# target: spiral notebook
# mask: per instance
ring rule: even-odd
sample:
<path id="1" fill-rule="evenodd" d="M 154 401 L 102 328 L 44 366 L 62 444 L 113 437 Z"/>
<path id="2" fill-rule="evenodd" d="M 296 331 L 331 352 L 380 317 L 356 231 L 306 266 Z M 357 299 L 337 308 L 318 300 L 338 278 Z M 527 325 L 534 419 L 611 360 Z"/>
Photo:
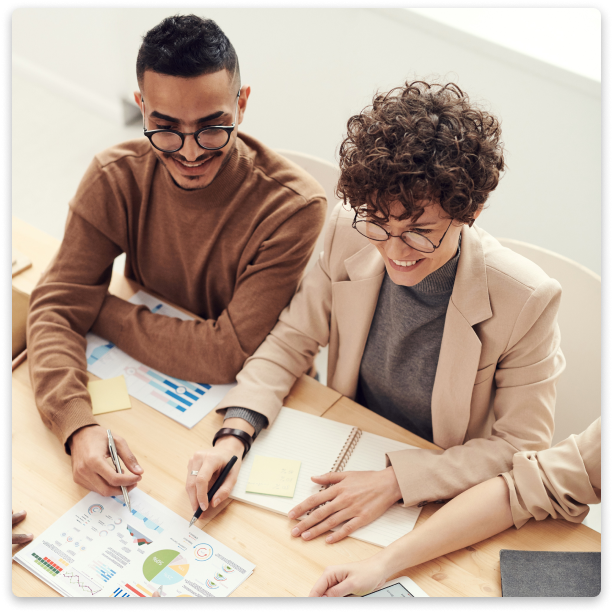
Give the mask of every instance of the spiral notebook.
<path id="1" fill-rule="evenodd" d="M 322 487 L 312 482 L 309 477 L 335 471 L 383 470 L 386 466 L 386 452 L 407 449 L 416 449 L 416 447 L 360 430 L 354 427 L 302 412 L 283 407 L 271 428 L 263 430 L 254 443 L 241 468 L 237 482 L 231 493 L 231 498 L 286 515 L 294 507 L 309 496 L 318 492 Z M 300 460 L 301 465 L 293 499 L 245 492 L 255 456 Z M 381 517 L 350 534 L 354 538 L 380 546 L 386 546 L 413 529 L 422 509 L 415 507 L 405 507 L 395 504 Z"/>

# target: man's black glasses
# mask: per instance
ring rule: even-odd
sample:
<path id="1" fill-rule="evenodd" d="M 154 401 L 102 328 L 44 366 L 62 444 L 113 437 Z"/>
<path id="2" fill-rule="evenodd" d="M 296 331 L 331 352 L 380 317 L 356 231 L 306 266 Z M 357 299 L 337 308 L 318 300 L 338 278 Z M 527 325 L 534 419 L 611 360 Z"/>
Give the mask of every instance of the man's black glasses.
<path id="1" fill-rule="evenodd" d="M 186 136 L 193 135 L 197 143 L 202 149 L 209 150 L 217 150 L 223 148 L 229 141 L 232 133 L 236 125 L 236 119 L 238 108 L 238 100 L 240 96 L 240 89 L 237 95 L 234 122 L 231 126 L 206 126 L 192 133 L 183 133 L 179 131 L 167 129 L 147 130 L 145 124 L 144 99 L 143 100 L 143 128 L 144 134 L 155 148 L 163 152 L 172 153 L 180 150 L 184 145 Z"/>

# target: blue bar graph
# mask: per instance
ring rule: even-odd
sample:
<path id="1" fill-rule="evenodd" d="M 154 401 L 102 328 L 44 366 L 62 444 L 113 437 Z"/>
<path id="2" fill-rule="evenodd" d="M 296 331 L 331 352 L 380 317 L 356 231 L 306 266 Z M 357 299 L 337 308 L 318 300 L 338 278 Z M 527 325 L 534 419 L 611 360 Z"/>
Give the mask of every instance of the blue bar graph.
<path id="1" fill-rule="evenodd" d="M 103 357 L 103 356 L 116 346 L 112 343 L 108 343 L 95 348 L 87 359 L 88 365 L 92 365 L 99 359 Z"/>
<path id="2" fill-rule="evenodd" d="M 200 395 L 204 395 L 205 393 L 204 391 L 200 389 L 195 385 L 190 382 L 176 378 L 175 377 L 175 381 L 176 381 L 188 389 L 192 390 Z M 211 385 L 204 385 L 200 384 L 207 389 L 210 389 Z"/>
<path id="3" fill-rule="evenodd" d="M 113 593 L 113 597 L 130 597 L 131 595 L 120 588 L 117 588 Z"/>
<path id="4" fill-rule="evenodd" d="M 96 561 L 94 561 L 91 567 L 103 580 L 106 584 L 117 572 L 115 571 L 104 564 Z"/>
<path id="5" fill-rule="evenodd" d="M 189 407 L 192 406 L 192 403 L 186 400 L 180 396 L 166 389 L 165 393 L 176 400 L 180 402 L 181 402 Z"/>

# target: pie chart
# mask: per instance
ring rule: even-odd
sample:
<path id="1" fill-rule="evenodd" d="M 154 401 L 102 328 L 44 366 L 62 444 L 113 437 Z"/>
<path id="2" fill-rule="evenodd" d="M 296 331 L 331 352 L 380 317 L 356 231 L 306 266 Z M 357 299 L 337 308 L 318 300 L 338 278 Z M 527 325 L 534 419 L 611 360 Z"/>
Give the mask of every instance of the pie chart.
<path id="1" fill-rule="evenodd" d="M 143 573 L 145 578 L 150 582 L 161 585 L 171 585 L 180 582 L 186 575 L 189 569 L 189 565 L 187 561 L 178 551 L 167 549 L 160 550 L 150 555 L 145 561 L 143 565 Z"/>

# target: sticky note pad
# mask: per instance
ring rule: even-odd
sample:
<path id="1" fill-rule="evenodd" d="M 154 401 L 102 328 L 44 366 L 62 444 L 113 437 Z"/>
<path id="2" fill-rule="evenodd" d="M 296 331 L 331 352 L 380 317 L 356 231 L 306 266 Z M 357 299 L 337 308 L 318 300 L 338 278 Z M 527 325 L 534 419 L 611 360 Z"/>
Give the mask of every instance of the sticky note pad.
<path id="1" fill-rule="evenodd" d="M 89 381 L 88 388 L 91 398 L 93 410 L 93 414 L 96 415 L 131 408 L 131 403 L 124 377 L 120 376 L 108 379 L 93 381 Z"/>
<path id="2" fill-rule="evenodd" d="M 259 456 L 255 456 L 246 490 L 246 492 L 272 495 L 293 498 L 301 463 L 299 460 L 293 460 Z"/>

